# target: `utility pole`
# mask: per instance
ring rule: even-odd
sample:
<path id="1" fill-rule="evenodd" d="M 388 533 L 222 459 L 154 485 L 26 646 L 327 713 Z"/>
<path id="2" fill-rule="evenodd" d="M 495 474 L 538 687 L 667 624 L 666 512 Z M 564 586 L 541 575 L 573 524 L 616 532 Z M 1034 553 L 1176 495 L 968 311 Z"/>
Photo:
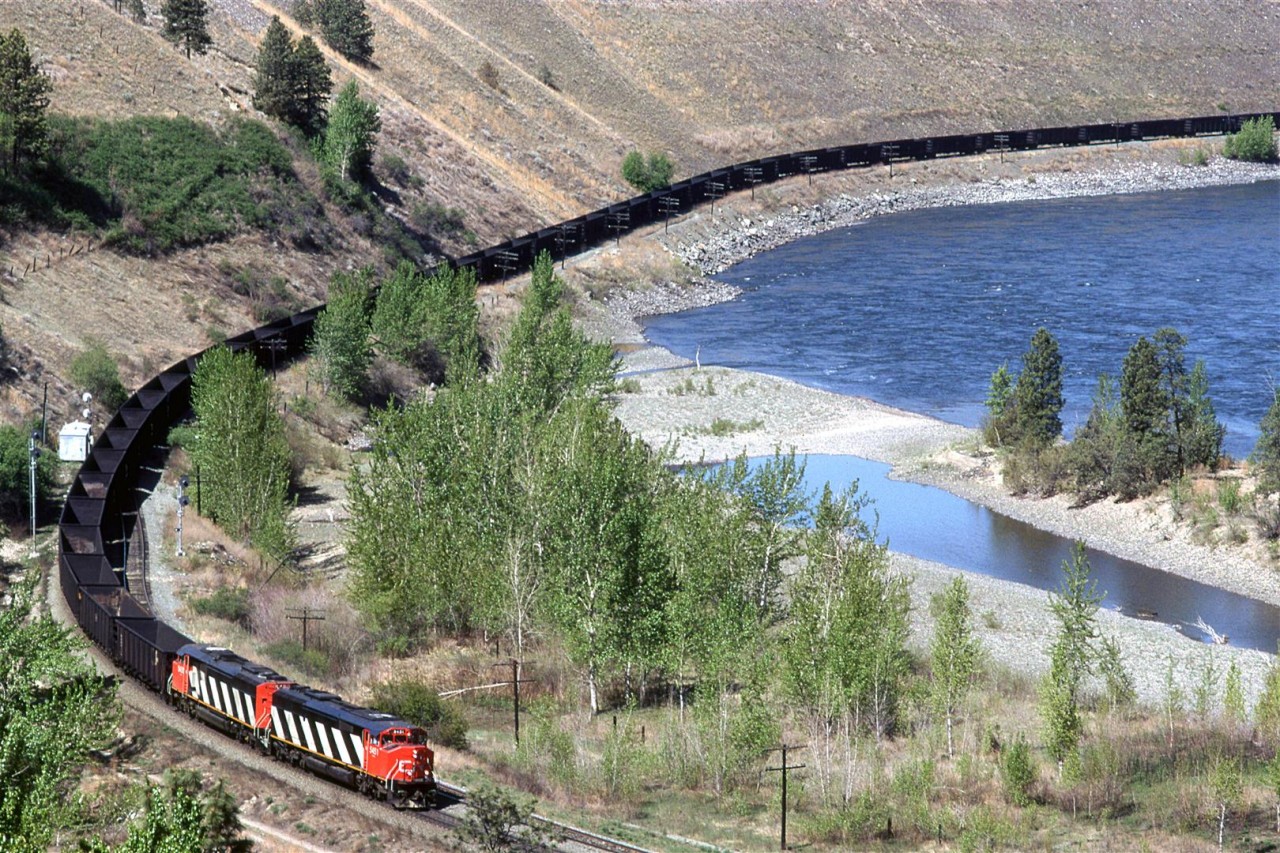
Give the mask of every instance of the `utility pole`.
<path id="1" fill-rule="evenodd" d="M 808 175 L 808 180 L 809 186 L 812 186 L 812 175 L 816 170 L 818 159 L 816 155 L 802 155 L 799 159 L 802 168 Z"/>
<path id="2" fill-rule="evenodd" d="M 616 211 L 608 213 L 606 217 L 607 223 L 607 227 L 615 232 L 615 246 L 620 245 L 620 237 L 621 233 L 629 228 L 630 220 L 630 211 Z"/>
<path id="3" fill-rule="evenodd" d="M 276 376 L 276 353 L 287 349 L 287 342 L 282 338 L 276 337 L 261 341 L 260 346 L 271 352 L 271 368 L 273 380 Z"/>
<path id="4" fill-rule="evenodd" d="M 495 264 L 502 272 L 502 280 L 504 284 L 510 272 L 516 269 L 518 261 L 518 255 L 515 251 L 506 250 L 495 253 Z"/>
<path id="5" fill-rule="evenodd" d="M 889 177 L 892 178 L 893 174 L 893 159 L 898 153 L 899 146 L 895 143 L 885 143 L 881 148 L 882 159 L 888 164 L 889 170 Z"/>
<path id="6" fill-rule="evenodd" d="M 190 482 L 189 477 L 184 474 L 179 477 L 179 496 L 177 501 L 176 545 L 176 555 L 180 557 L 185 556 L 182 539 L 184 508 L 190 504 L 190 498 L 185 494 Z"/>
<path id="7" fill-rule="evenodd" d="M 37 461 L 42 451 L 36 446 L 40 436 L 40 430 L 33 430 L 29 439 L 29 470 L 31 545 L 30 556 L 35 559 L 38 555 L 36 540 L 37 510 L 36 477 Z"/>
<path id="8" fill-rule="evenodd" d="M 743 171 L 746 182 L 750 184 L 751 188 L 751 197 L 754 202 L 755 199 L 755 185 L 763 180 L 763 168 L 756 166 L 746 166 Z"/>
<path id="9" fill-rule="evenodd" d="M 665 216 L 664 228 L 664 232 L 669 231 L 669 223 L 670 217 L 673 211 L 678 211 L 680 207 L 680 201 L 677 197 L 668 195 L 658 199 L 658 203 Z"/>
<path id="10" fill-rule="evenodd" d="M 309 607 L 303 607 L 301 608 L 289 608 L 286 618 L 293 620 L 301 620 L 303 624 L 303 647 L 304 653 L 308 648 L 308 626 L 310 621 L 325 621 L 325 614 L 323 610 L 316 610 Z"/>
<path id="11" fill-rule="evenodd" d="M 780 850 L 787 850 L 786 830 L 787 822 L 787 774 L 789 770 L 805 768 L 807 765 L 789 765 L 787 760 L 788 750 L 803 749 L 808 745 L 800 745 L 792 746 L 783 742 L 780 747 L 781 755 L 781 762 L 778 767 L 766 767 L 766 772 L 780 771 L 782 775 L 781 804 L 781 823 Z M 770 753 L 778 750 L 769 750 Z"/>
<path id="12" fill-rule="evenodd" d="M 514 738 L 517 749 L 519 745 L 520 719 L 520 701 L 519 684 L 533 682 L 533 679 L 523 679 L 519 678 L 520 662 L 513 658 L 508 662 L 493 664 L 492 667 L 504 667 L 509 665 L 511 669 L 511 678 L 509 682 L 498 682 L 498 684 L 511 683 L 513 690 Z"/>

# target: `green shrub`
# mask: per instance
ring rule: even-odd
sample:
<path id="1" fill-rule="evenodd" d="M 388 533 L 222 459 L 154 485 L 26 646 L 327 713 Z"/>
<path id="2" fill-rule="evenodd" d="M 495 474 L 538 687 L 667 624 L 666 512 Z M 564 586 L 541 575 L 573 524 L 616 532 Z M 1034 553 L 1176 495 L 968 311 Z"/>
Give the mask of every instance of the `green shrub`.
<path id="1" fill-rule="evenodd" d="M 410 223 L 421 232 L 437 236 L 454 237 L 463 234 L 466 230 L 463 211 L 457 208 L 452 208 L 433 202 L 421 202 L 414 207 L 410 216 Z"/>
<path id="2" fill-rule="evenodd" d="M 120 380 L 117 364 L 100 341 L 91 341 L 87 349 L 80 353 L 72 360 L 69 370 L 70 379 L 77 389 L 83 389 L 91 393 L 102 413 L 113 413 L 122 406 L 128 397 L 128 393 Z"/>
<path id="3" fill-rule="evenodd" d="M 623 159 L 621 167 L 622 177 L 635 188 L 643 193 L 669 186 L 674 172 L 674 165 L 666 154 L 661 152 L 650 152 L 647 158 L 638 151 L 630 151 Z"/>
<path id="4" fill-rule="evenodd" d="M 15 425 L 0 425 L 0 514 L 10 517 L 25 517 L 30 511 L 30 456 L 29 451 L 31 430 Z M 52 488 L 56 466 L 56 455 L 44 448 L 37 461 L 36 478 L 36 489 L 38 501 L 43 503 Z"/>
<path id="5" fill-rule="evenodd" d="M 1227 137 L 1224 147 L 1224 156 L 1233 159 L 1254 162 L 1268 162 L 1277 160 L 1277 148 L 1274 136 L 1274 118 L 1270 115 L 1245 121 L 1238 132 Z"/>
<path id="6" fill-rule="evenodd" d="M 1218 504 L 1227 515 L 1231 516 L 1239 514 L 1244 508 L 1244 500 L 1242 496 L 1240 482 L 1234 479 L 1220 480 L 1217 485 L 1217 494 Z"/>
<path id="7" fill-rule="evenodd" d="M 1037 777 L 1029 746 L 1024 737 L 1019 736 L 1004 752 L 1000 767 L 1002 786 L 1007 800 L 1019 806 L 1028 806 L 1031 802 L 1031 788 Z"/>
<path id="8" fill-rule="evenodd" d="M 186 118 L 138 117 L 121 121 L 57 118 L 50 122 L 54 140 L 53 163 L 37 180 L 47 195 L 29 194 L 24 201 L 33 219 L 55 222 L 93 224 L 108 227 L 107 241 L 129 252 L 152 254 L 223 239 L 243 229 L 261 227 L 295 240 L 310 235 L 315 226 L 306 220 L 323 219 L 323 213 L 294 178 L 291 155 L 264 124 L 246 119 L 233 120 L 221 132 Z"/>
<path id="9" fill-rule="evenodd" d="M 377 708 L 426 729 L 432 740 L 457 749 L 467 749 L 469 744 L 467 738 L 468 726 L 464 717 L 454 705 L 442 701 L 436 691 L 425 683 L 405 679 L 374 684 L 371 704 Z"/>
<path id="10" fill-rule="evenodd" d="M 248 627 L 250 615 L 249 592 L 247 588 L 236 588 L 224 587 L 217 590 L 211 595 L 191 599 L 190 603 L 193 610 L 200 615 L 210 616 Z"/>
<path id="11" fill-rule="evenodd" d="M 301 642 L 293 640 L 286 640 L 267 646 L 264 650 L 267 655 L 281 661 L 288 667 L 313 677 L 330 674 L 333 668 L 327 655 L 321 650 L 314 648 L 304 648 Z"/>

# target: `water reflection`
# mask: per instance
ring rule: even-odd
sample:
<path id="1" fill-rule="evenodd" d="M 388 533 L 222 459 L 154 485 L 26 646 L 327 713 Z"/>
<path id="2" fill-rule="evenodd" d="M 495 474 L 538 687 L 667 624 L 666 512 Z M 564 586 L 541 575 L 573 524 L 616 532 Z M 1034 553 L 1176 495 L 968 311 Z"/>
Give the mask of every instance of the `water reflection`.
<path id="1" fill-rule="evenodd" d="M 975 572 L 1048 590 L 1059 587 L 1062 562 L 1070 558 L 1073 542 L 932 487 L 888 479 L 889 466 L 852 456 L 809 455 L 806 464 L 806 486 L 816 493 L 826 481 L 839 491 L 857 480 L 861 490 L 875 500 L 873 507 L 879 516 L 879 533 L 895 551 Z M 1154 619 L 1172 625 L 1198 640 L 1206 639 L 1194 625 L 1199 618 L 1230 639 L 1232 645 L 1274 652 L 1280 639 L 1280 608 L 1088 548 L 1086 552 L 1100 591 L 1107 593 L 1103 606 L 1134 615 L 1155 614 Z"/>

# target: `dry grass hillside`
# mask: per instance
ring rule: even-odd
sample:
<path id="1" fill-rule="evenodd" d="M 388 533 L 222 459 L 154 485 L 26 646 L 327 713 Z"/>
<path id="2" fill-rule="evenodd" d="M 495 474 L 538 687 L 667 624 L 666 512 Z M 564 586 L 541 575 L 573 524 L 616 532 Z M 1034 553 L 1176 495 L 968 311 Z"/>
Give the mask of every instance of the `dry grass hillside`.
<path id="1" fill-rule="evenodd" d="M 759 155 L 838 142 L 1003 127 L 1274 108 L 1280 86 L 1280 4 L 1271 0 L 1112 0 L 1064 3 L 1047 0 L 827 0 L 367 0 L 376 33 L 373 66 L 354 66 L 326 49 L 338 86 L 353 76 L 382 109 L 380 152 L 402 156 L 417 179 L 382 198 L 391 215 L 407 218 L 423 203 L 459 209 L 472 238 L 445 237 L 441 248 L 457 254 L 630 194 L 617 175 L 621 156 L 632 147 L 669 150 L 680 175 Z M 89 334 L 119 343 L 127 381 L 138 381 L 159 363 L 207 343 L 209 330 L 233 331 L 253 323 L 249 307 L 226 286 L 235 272 L 286 279 L 292 299 L 319 300 L 331 271 L 380 259 L 360 223 L 332 212 L 335 239 L 320 252 L 301 253 L 254 237 L 147 261 L 100 252 L 56 261 L 74 242 L 55 234 L 0 235 L 0 274 L 43 254 L 48 262 L 31 274 L 7 277 L 0 321 L 17 354 L 22 382 L 8 387 L 10 418 L 29 409 L 41 378 L 59 374 Z M 159 36 L 159 0 L 146 0 L 149 18 L 140 25 L 102 0 L 3 0 L 0 28 L 20 27 L 54 84 L 53 109 L 79 115 L 182 114 L 217 124 L 251 108 L 251 81 L 258 40 L 273 13 L 303 32 L 289 16 L 293 0 L 210 0 L 214 50 L 190 60 Z"/>

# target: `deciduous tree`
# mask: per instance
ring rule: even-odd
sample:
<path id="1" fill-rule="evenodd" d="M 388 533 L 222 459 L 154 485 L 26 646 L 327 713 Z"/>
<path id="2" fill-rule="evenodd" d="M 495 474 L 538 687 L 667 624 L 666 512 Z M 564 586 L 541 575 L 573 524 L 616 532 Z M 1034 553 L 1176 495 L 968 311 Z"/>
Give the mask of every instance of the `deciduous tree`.
<path id="1" fill-rule="evenodd" d="M 0 780 L 0 849 L 22 853 L 44 851 L 54 845 L 55 838 L 73 817 L 74 783 L 91 749 L 101 748 L 113 738 L 120 713 L 113 684 L 102 679 L 84 655 L 84 641 L 46 615 L 37 615 L 37 573 L 32 573 L 27 581 L 11 588 L 12 604 L 0 610 Z"/>
<path id="2" fill-rule="evenodd" d="M 1267 411 L 1260 422 L 1260 435 L 1250 458 L 1258 476 L 1258 489 L 1264 495 L 1280 491 L 1280 391 L 1273 393 L 1273 399 Z"/>
<path id="3" fill-rule="evenodd" d="M 344 398 L 354 400 L 363 391 L 372 357 L 372 349 L 370 340 L 371 270 L 366 268 L 354 274 L 338 273 L 333 278 L 326 307 L 316 318 L 311 348 L 321 364 L 327 388 L 331 388 Z"/>
<path id="4" fill-rule="evenodd" d="M 1092 670 L 1096 653 L 1095 643 L 1097 639 L 1096 612 L 1105 595 L 1096 592 L 1096 580 L 1092 578 L 1083 543 L 1077 542 L 1070 560 L 1064 561 L 1062 566 L 1063 578 L 1058 590 L 1050 593 L 1050 608 L 1060 627 L 1050 653 L 1050 669 L 1041 686 L 1041 709 L 1048 752 L 1060 765 L 1076 748 L 1083 731 L 1083 722 L 1080 713 L 1082 683 Z"/>
<path id="5" fill-rule="evenodd" d="M 324 140 L 323 151 L 325 163 L 343 181 L 364 176 L 368 172 L 381 124 L 377 104 L 360 98 L 358 84 L 353 79 L 339 93 L 332 106 Z"/>
<path id="6" fill-rule="evenodd" d="M 636 149 L 624 156 L 621 167 L 622 177 L 639 191 L 647 193 L 670 185 L 675 166 L 664 152 L 650 152 L 647 157 Z"/>
<path id="7" fill-rule="evenodd" d="M 968 587 L 963 576 L 957 576 L 934 599 L 932 607 L 936 610 L 936 626 L 930 649 L 933 681 L 932 688 L 934 708 L 945 717 L 948 757 L 954 757 L 953 727 L 955 718 L 976 674 L 981 645 L 973 633 Z"/>
<path id="8" fill-rule="evenodd" d="M 287 520 L 290 454 L 271 381 L 248 353 L 234 354 L 224 346 L 207 351 L 198 364 L 192 383 L 192 404 L 197 420 L 197 437 L 192 450 L 193 461 L 201 468 L 201 502 L 220 526 L 276 557 L 283 557 L 292 542 Z"/>

